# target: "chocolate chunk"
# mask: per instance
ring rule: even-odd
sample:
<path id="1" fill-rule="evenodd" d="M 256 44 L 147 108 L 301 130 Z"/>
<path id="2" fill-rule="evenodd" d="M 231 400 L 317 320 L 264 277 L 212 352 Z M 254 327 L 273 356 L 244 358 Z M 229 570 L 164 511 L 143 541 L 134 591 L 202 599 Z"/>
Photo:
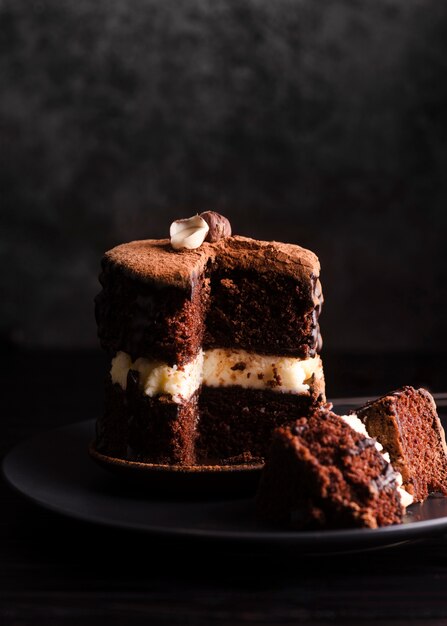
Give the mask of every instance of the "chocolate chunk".
<path id="1" fill-rule="evenodd" d="M 238 362 L 233 366 L 230 369 L 234 371 L 244 371 L 246 368 L 246 363 L 241 361 L 242 362 Z"/>
<path id="2" fill-rule="evenodd" d="M 222 239 L 230 237 L 232 233 L 231 225 L 228 219 L 219 213 L 212 211 L 207 211 L 200 214 L 200 217 L 208 224 L 209 228 L 205 241 L 212 243 L 214 243 Z"/>

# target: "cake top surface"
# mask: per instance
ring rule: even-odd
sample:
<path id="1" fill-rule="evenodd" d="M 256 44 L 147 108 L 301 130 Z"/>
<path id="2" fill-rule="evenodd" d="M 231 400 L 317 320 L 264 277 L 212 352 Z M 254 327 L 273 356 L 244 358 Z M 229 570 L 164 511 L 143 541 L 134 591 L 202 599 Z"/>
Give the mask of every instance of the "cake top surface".
<path id="1" fill-rule="evenodd" d="M 300 441 L 305 441 L 311 444 L 321 440 L 324 447 L 333 448 L 337 448 L 347 442 L 351 448 L 352 444 L 364 439 L 366 437 L 357 431 L 348 424 L 338 415 L 332 411 L 330 404 L 325 406 L 321 406 L 314 410 L 309 416 L 300 418 L 294 422 L 279 428 L 274 432 L 284 439 L 292 443 Z"/>
<path id="2" fill-rule="evenodd" d="M 241 236 L 233 236 L 214 243 L 204 242 L 199 248 L 191 250 L 173 250 L 169 239 L 156 239 L 139 240 L 119 245 L 105 253 L 105 261 L 122 267 L 125 272 L 134 278 L 149 282 L 154 282 L 176 287 L 188 288 L 193 280 L 203 272 L 208 262 L 218 260 L 222 267 L 229 269 L 254 270 L 262 273 L 275 272 L 293 277 L 306 279 L 319 277 L 320 266 L 317 256 L 312 252 L 297 245 L 273 241 L 269 242 L 257 240 Z"/>
<path id="3" fill-rule="evenodd" d="M 376 399 L 370 400 L 354 412 L 359 413 L 372 407 L 379 407 L 381 406 L 389 408 L 394 407 L 398 404 L 400 400 L 405 401 L 410 398 L 420 398 L 427 402 L 436 414 L 436 404 L 431 394 L 424 388 L 415 389 L 414 387 L 407 385 L 388 393 Z M 407 404 L 405 409 L 408 410 Z"/>

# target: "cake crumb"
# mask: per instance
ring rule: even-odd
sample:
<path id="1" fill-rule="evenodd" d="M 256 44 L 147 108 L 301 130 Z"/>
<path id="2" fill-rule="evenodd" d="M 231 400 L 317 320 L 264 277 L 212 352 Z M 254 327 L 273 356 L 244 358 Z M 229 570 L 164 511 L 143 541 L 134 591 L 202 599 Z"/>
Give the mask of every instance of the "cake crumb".
<path id="1" fill-rule="evenodd" d="M 282 384 L 282 379 L 278 372 L 277 368 L 274 365 L 273 370 L 273 379 L 268 381 L 267 382 L 268 386 L 272 388 L 283 385 Z"/>

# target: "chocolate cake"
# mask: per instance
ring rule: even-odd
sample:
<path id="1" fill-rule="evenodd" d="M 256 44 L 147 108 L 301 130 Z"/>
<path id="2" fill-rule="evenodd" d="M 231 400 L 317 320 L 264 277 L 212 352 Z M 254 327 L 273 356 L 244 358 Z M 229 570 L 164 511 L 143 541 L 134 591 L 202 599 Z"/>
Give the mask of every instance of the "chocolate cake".
<path id="1" fill-rule="evenodd" d="M 325 400 L 322 364 L 319 355 L 321 344 L 318 320 L 323 300 L 319 277 L 320 267 L 316 255 L 298 245 L 260 241 L 240 236 L 232 236 L 228 221 L 216 213 L 208 212 L 187 220 L 179 220 L 171 226 L 171 239 L 136 241 L 117 246 L 104 255 L 100 280 L 103 289 L 96 299 L 96 316 L 101 344 L 110 355 L 112 364 L 106 385 L 105 411 L 97 424 L 97 449 L 105 454 L 147 462 L 172 464 L 219 463 L 265 456 L 272 430 L 299 415 L 306 415 Z"/>
<path id="2" fill-rule="evenodd" d="M 447 449 L 444 431 L 437 413 L 435 402 L 427 390 L 406 386 L 364 405 L 355 412 L 364 423 L 369 433 L 378 439 L 389 454 L 394 468 L 402 474 L 403 485 L 407 491 L 413 495 L 415 501 L 422 501 L 427 498 L 430 492 L 439 492 L 447 496 Z"/>
<path id="3" fill-rule="evenodd" d="M 261 480 L 257 500 L 258 516 L 272 524 L 293 529 L 365 527 L 374 528 L 401 522 L 408 496 L 400 487 L 401 479 L 375 441 L 361 432 L 363 426 L 352 428 L 353 418 L 346 419 L 335 414 L 328 407 L 321 407 L 307 417 L 303 417 L 274 431 L 271 446 Z"/>

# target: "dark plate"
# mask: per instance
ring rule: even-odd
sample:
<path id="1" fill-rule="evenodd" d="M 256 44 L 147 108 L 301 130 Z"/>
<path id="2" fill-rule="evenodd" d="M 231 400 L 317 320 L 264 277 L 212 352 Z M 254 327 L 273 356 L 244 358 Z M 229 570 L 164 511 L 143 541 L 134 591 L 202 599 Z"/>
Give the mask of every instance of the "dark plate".
<path id="1" fill-rule="evenodd" d="M 87 451 L 94 434 L 94 421 L 91 420 L 43 433 L 19 445 L 6 456 L 3 465 L 4 476 L 13 487 L 36 503 L 59 513 L 82 520 L 125 529 L 133 529 L 150 533 L 242 542 L 267 548 L 297 548 L 304 553 L 333 552 L 379 548 L 447 531 L 447 498 L 429 498 L 424 504 L 411 506 L 403 524 L 376 529 L 294 532 L 279 531 L 263 526 L 255 519 L 254 497 L 235 499 L 212 499 L 210 493 L 208 500 L 193 498 L 187 490 L 175 498 L 155 494 L 149 484 L 132 489 L 128 480 L 124 484 L 92 461 Z"/>

